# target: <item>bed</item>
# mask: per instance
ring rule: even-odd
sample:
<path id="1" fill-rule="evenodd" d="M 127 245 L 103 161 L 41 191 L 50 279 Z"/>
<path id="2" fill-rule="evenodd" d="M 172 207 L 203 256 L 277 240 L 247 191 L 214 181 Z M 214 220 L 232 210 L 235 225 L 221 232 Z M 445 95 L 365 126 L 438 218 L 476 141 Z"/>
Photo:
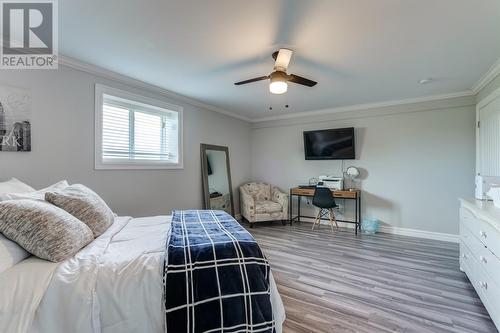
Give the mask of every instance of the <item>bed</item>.
<path id="1" fill-rule="evenodd" d="M 165 332 L 165 302 L 163 292 L 164 286 L 166 245 L 171 234 L 172 216 L 157 216 L 143 218 L 117 217 L 112 225 L 101 235 L 71 258 L 60 263 L 49 262 L 32 256 L 0 274 L 0 332 L 75 332 Z M 284 309 L 271 272 L 269 272 L 270 301 L 274 320 L 273 330 L 279 333 L 285 317 Z M 246 332 L 251 330 L 239 329 L 233 332 Z"/>

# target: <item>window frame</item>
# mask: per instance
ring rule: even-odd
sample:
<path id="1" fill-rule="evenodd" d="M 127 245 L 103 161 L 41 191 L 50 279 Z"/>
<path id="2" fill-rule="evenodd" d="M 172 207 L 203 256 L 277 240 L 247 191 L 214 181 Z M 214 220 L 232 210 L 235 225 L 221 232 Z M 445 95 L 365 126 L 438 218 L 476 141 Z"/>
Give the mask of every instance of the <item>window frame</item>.
<path id="1" fill-rule="evenodd" d="M 125 91 L 100 84 L 96 84 L 95 87 L 95 144 L 94 150 L 95 154 L 95 170 L 119 170 L 134 169 L 138 170 L 163 169 L 183 169 L 183 108 L 180 106 Z M 133 103 L 144 104 L 154 108 L 165 109 L 172 112 L 177 112 L 178 116 L 178 162 L 174 163 L 162 161 L 140 160 L 115 161 L 109 162 L 104 161 L 102 149 L 103 129 L 103 109 L 104 95 L 108 95 L 122 99 L 128 100 Z M 163 111 L 158 110 L 159 114 Z"/>

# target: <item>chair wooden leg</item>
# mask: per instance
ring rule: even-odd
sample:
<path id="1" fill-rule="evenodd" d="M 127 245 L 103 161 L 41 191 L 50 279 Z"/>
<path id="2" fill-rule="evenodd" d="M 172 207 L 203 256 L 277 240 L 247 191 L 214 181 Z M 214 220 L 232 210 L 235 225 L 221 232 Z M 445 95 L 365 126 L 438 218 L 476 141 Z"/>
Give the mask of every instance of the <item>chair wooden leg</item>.
<path id="1" fill-rule="evenodd" d="M 317 216 L 316 214 L 316 217 L 313 222 L 312 229 L 313 230 L 314 230 L 316 223 L 318 214 Z"/>
<path id="2" fill-rule="evenodd" d="M 331 228 L 332 232 L 334 232 L 333 223 L 332 217 L 334 219 L 333 209 L 330 208 L 329 211 L 329 221 Z"/>
<path id="3" fill-rule="evenodd" d="M 320 209 L 313 223 L 312 230 L 314 230 L 317 222 L 319 218 L 321 213 L 321 209 Z"/>
<path id="4" fill-rule="evenodd" d="M 338 231 L 339 228 L 335 215 L 333 211 L 333 210 L 332 208 L 332 213 L 334 222 L 335 222 L 336 228 Z"/>

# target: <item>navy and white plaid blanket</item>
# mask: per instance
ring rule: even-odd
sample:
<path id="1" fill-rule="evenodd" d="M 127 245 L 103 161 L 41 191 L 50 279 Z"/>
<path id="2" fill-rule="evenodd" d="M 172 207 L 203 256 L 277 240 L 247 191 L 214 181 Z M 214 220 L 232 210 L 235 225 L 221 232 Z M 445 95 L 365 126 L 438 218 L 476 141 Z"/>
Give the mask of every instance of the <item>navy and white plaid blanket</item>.
<path id="1" fill-rule="evenodd" d="M 206 210 L 189 210 L 185 211 L 174 211 L 171 230 L 167 243 L 167 251 L 164 267 L 164 294 L 166 317 L 166 329 L 167 333 L 196 332 L 222 332 L 226 333 L 247 332 L 275 332 L 275 323 L 270 298 L 270 266 L 254 238 L 236 221 L 227 212 Z"/>

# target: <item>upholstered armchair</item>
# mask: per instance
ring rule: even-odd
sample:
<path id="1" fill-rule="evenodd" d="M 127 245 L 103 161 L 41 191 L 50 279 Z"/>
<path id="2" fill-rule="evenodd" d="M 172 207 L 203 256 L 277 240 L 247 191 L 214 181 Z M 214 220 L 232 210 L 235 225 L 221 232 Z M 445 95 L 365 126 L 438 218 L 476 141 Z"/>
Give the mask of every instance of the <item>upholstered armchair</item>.
<path id="1" fill-rule="evenodd" d="M 278 187 L 272 186 L 270 184 L 253 182 L 245 184 L 240 187 L 240 210 L 243 218 L 249 222 L 251 227 L 253 227 L 253 223 L 264 221 L 281 221 L 284 225 L 288 217 L 288 195 L 280 190 Z"/>

